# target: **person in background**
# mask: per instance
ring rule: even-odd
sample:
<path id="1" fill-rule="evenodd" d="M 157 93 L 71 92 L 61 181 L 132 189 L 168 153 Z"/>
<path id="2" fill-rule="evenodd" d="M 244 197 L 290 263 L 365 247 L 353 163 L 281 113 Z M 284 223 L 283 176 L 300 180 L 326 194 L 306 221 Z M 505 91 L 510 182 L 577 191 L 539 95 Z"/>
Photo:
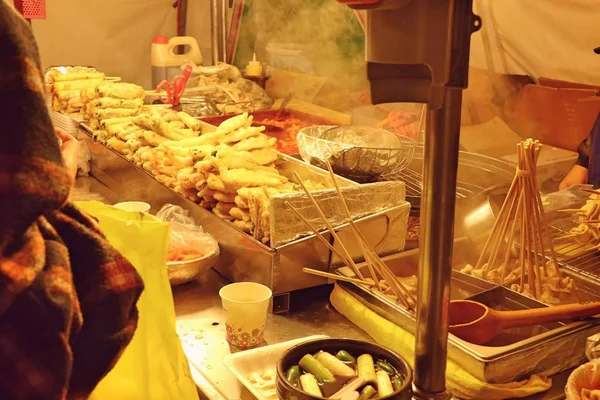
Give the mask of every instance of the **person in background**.
<path id="1" fill-rule="evenodd" d="M 565 177 L 559 185 L 559 189 L 563 190 L 575 185 L 588 183 L 593 185 L 596 188 L 600 187 L 600 156 L 600 112 L 591 131 L 587 138 L 579 145 L 578 150 L 579 156 L 575 166 L 571 170 Z M 600 54 L 600 46 L 593 51 L 597 54 Z"/>
<path id="2" fill-rule="evenodd" d="M 55 400 L 88 398 L 102 378 L 110 371 L 132 338 L 138 322 L 136 303 L 143 289 L 143 283 L 132 265 L 111 247 L 93 220 L 68 201 L 76 176 L 78 144 L 74 138 L 53 128 L 45 101 L 45 89 L 37 47 L 29 26 L 6 1 L 0 0 L 0 143 L 0 399 Z"/>

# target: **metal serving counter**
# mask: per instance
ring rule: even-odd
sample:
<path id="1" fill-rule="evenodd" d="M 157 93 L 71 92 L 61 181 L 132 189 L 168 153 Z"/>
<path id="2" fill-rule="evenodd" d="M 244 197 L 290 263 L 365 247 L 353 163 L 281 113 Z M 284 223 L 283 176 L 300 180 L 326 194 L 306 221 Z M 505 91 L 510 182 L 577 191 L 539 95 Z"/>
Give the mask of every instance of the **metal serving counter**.
<path id="1" fill-rule="evenodd" d="M 255 397 L 242 386 L 223 364 L 223 357 L 238 350 L 230 347 L 225 338 L 224 314 L 222 310 L 218 290 L 228 282 L 212 270 L 197 281 L 174 289 L 174 294 L 177 319 L 177 327 L 185 352 L 189 359 L 193 376 L 201 392 L 201 399 L 218 400 L 251 400 Z M 300 298 L 292 303 L 298 306 L 286 314 L 279 315 L 269 314 L 265 334 L 266 344 L 273 344 L 297 338 L 318 334 L 372 341 L 367 335 L 334 310 L 327 300 L 331 287 L 323 287 L 299 291 L 291 294 Z M 552 400 L 564 398 L 564 386 L 570 371 L 553 376 L 553 387 L 546 393 L 526 398 L 526 400 Z"/>

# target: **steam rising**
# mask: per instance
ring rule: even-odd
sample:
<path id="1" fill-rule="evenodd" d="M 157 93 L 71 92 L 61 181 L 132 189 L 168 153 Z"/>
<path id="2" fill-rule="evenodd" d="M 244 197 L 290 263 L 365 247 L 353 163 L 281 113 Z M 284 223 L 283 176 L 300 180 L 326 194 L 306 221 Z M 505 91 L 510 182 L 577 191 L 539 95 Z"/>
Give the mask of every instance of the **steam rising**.
<path id="1" fill-rule="evenodd" d="M 307 63 L 299 65 L 300 69 L 312 64 L 312 73 L 329 78 L 334 82 L 351 90 L 361 90 L 368 87 L 364 56 L 364 34 L 355 14 L 347 7 L 334 0 L 249 0 L 246 5 L 244 24 L 240 38 L 239 52 L 235 64 L 243 66 L 250 60 L 254 51 L 262 62 L 268 59 L 266 48 L 269 43 L 278 43 L 293 44 L 302 50 L 302 55 L 307 58 Z"/>

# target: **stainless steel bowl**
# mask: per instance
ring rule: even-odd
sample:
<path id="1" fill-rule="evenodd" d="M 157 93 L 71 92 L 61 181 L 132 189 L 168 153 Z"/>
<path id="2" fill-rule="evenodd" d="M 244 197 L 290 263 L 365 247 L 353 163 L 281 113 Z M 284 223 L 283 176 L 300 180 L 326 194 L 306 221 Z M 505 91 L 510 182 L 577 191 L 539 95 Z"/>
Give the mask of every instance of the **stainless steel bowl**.
<path id="1" fill-rule="evenodd" d="M 329 126 L 315 126 L 301 129 L 297 136 L 297 140 L 300 154 L 303 160 L 324 169 L 326 160 L 330 162 L 334 171 L 338 174 L 354 181 L 362 183 L 377 181 L 381 176 L 401 171 L 412 161 L 416 144 L 414 140 L 385 130 L 372 127 L 354 126 L 333 127 Z"/>

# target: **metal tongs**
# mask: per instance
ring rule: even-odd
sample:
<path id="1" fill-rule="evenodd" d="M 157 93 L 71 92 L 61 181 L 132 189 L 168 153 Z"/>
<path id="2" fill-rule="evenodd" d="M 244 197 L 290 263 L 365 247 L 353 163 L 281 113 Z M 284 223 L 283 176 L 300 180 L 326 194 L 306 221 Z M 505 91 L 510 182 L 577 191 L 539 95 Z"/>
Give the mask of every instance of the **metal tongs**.
<path id="1" fill-rule="evenodd" d="M 166 93 L 166 97 L 159 96 L 159 98 L 163 104 L 170 104 L 174 107 L 178 106 L 181 98 L 185 90 L 187 82 L 190 76 L 192 71 L 192 65 L 187 65 L 184 70 L 182 75 L 178 75 L 174 77 L 172 83 L 165 80 L 161 81 L 156 88 L 156 92 L 160 93 L 164 87 Z"/>

